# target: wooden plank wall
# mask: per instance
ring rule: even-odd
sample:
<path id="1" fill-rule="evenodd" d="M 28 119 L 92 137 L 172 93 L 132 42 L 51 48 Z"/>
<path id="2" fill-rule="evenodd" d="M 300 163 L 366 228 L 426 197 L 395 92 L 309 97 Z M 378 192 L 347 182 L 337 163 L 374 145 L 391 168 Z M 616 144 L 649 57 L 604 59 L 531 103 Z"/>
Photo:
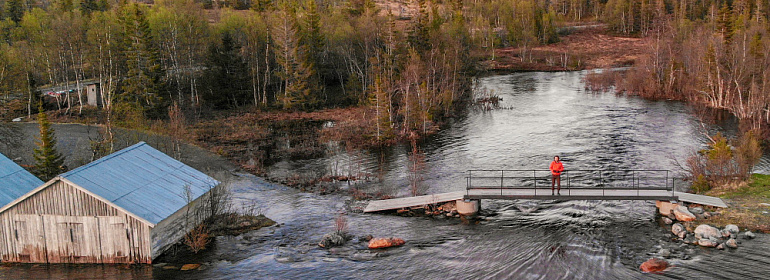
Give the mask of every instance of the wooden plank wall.
<path id="1" fill-rule="evenodd" d="M 185 235 L 208 217 L 209 201 L 210 192 L 207 192 L 186 206 L 180 209 L 170 216 L 160 222 L 153 228 L 151 233 L 152 247 L 152 255 L 153 259 L 159 256 L 166 250 L 184 238 Z"/>
<path id="2" fill-rule="evenodd" d="M 98 263 L 151 263 L 152 255 L 150 238 L 151 226 L 119 210 L 80 190 L 60 181 L 55 183 L 0 214 L 0 259 L 5 262 Z"/>

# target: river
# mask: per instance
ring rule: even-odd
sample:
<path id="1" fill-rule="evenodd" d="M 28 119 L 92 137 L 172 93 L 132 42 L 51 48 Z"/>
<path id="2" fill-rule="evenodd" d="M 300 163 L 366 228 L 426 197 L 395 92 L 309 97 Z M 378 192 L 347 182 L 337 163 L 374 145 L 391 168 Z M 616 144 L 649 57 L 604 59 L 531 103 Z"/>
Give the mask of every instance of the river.
<path id="1" fill-rule="evenodd" d="M 397 236 L 407 240 L 406 246 L 379 251 L 368 251 L 365 243 L 353 241 L 344 247 L 327 250 L 316 245 L 323 234 L 333 231 L 335 216 L 347 210 L 348 197 L 338 194 L 320 196 L 273 184 L 248 174 L 239 174 L 230 179 L 236 205 L 262 213 L 278 222 L 281 226 L 266 228 L 234 237 L 217 237 L 210 250 L 185 261 L 205 264 L 205 270 L 182 272 L 153 267 L 30 265 L 0 267 L 0 279 L 58 278 L 161 279 L 470 279 L 639 279 L 651 278 L 698 279 L 722 278 L 731 279 L 765 278 L 770 272 L 770 237 L 761 233 L 757 239 L 744 241 L 739 249 L 721 251 L 685 245 L 672 241 L 669 229 L 656 220 L 654 201 L 483 201 L 483 207 L 495 214 L 478 224 L 465 224 L 456 219 L 347 213 L 351 235 Z M 469 169 L 546 169 L 553 155 L 561 155 L 567 169 L 657 169 L 678 170 L 677 163 L 707 142 L 694 110 L 680 102 L 643 100 L 638 98 L 586 92 L 581 79 L 586 72 L 534 73 L 487 76 L 478 81 L 478 89 L 501 97 L 500 108 L 492 110 L 471 110 L 466 116 L 452 121 L 437 134 L 420 145 L 426 157 L 422 180 L 428 193 L 463 190 L 465 186 L 464 174 Z M 269 167 L 270 176 L 307 173 L 365 173 L 382 178 L 378 182 L 360 183 L 356 186 L 370 191 L 377 190 L 399 196 L 409 195 L 407 145 L 376 151 L 338 152 L 319 159 L 286 160 Z M 675 266 L 661 274 L 642 274 L 638 266 L 662 248 L 672 249 L 675 257 L 669 260 Z M 735 133 L 735 122 L 728 121 L 708 126 L 709 132 Z M 769 165 L 766 156 L 756 171 L 766 172 Z"/>

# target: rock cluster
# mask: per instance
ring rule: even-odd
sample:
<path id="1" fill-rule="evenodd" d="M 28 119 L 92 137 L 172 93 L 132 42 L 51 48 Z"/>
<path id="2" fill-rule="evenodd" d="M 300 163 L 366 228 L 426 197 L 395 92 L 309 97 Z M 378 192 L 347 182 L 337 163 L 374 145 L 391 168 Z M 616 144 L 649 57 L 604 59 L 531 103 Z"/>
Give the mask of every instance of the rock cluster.
<path id="1" fill-rule="evenodd" d="M 348 238 L 344 233 L 336 232 L 333 233 L 325 234 L 322 238 L 318 245 L 321 247 L 325 248 L 329 248 L 337 246 L 343 246 L 348 239 Z"/>
<path id="2" fill-rule="evenodd" d="M 738 247 L 737 235 L 739 231 L 738 227 L 734 225 L 728 225 L 722 230 L 707 224 L 698 225 L 692 233 L 690 233 L 686 230 L 685 226 L 679 223 L 677 223 L 672 226 L 671 232 L 685 243 L 697 245 L 704 247 L 709 247 L 713 248 L 724 249 L 725 247 L 734 249 Z M 744 236 L 749 240 L 748 235 L 754 235 L 749 230 Z"/>
<path id="3" fill-rule="evenodd" d="M 737 240 L 739 235 L 744 239 L 753 239 L 756 235 L 749 230 L 741 235 L 739 227 L 731 224 L 726 226 L 722 229 L 706 224 L 701 224 L 694 228 L 693 222 L 706 219 L 710 217 L 719 214 L 706 211 L 703 207 L 698 206 L 694 207 L 688 207 L 681 205 L 672 204 L 667 206 L 670 213 L 662 217 L 662 221 L 667 225 L 671 224 L 671 233 L 676 236 L 678 240 L 686 244 L 696 245 L 704 247 L 715 248 L 722 250 L 727 248 L 734 249 L 739 247 L 740 241 Z M 661 256 L 667 258 L 669 254 L 658 253 Z M 659 206 L 660 211 L 664 209 Z"/>

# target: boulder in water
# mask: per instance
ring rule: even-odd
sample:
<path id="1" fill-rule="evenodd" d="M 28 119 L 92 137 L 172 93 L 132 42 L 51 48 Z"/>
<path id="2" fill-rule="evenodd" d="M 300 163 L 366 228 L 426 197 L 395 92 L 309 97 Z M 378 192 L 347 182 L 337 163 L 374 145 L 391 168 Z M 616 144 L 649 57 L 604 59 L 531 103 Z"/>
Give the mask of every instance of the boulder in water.
<path id="1" fill-rule="evenodd" d="M 666 217 L 663 217 L 663 220 L 666 225 L 669 225 L 673 223 L 673 222 L 670 218 Z"/>
<path id="2" fill-rule="evenodd" d="M 697 227 L 696 228 L 694 232 L 697 239 L 703 239 L 718 238 L 722 237 L 720 230 L 712 226 L 704 224 L 702 224 Z"/>
<path id="3" fill-rule="evenodd" d="M 664 270 L 670 265 L 665 260 L 656 258 L 652 258 L 641 264 L 640 269 L 644 272 L 659 272 Z"/>
<path id="4" fill-rule="evenodd" d="M 374 238 L 369 241 L 368 248 L 371 249 L 387 248 L 391 247 L 400 246 L 405 244 L 404 240 L 400 238 Z"/>
<path id="5" fill-rule="evenodd" d="M 675 223 L 672 227 L 672 229 L 671 230 L 674 235 L 679 236 L 683 232 L 687 233 L 685 228 L 682 224 L 678 223 Z"/>
<path id="6" fill-rule="evenodd" d="M 724 243 L 727 247 L 735 249 L 736 248 L 738 248 L 738 245 L 736 240 L 731 238 L 732 239 L 730 239 Z"/>
<path id="7" fill-rule="evenodd" d="M 748 239 L 752 239 L 756 237 L 756 236 L 757 235 L 752 232 L 747 230 L 744 234 L 744 238 Z"/>
<path id="8" fill-rule="evenodd" d="M 727 231 L 732 234 L 736 234 L 740 232 L 739 229 L 739 227 L 733 224 L 729 224 L 725 226 L 724 230 Z"/>
<path id="9" fill-rule="evenodd" d="M 180 270 L 184 271 L 197 269 L 201 267 L 201 264 L 186 264 L 182 266 Z"/>
<path id="10" fill-rule="evenodd" d="M 661 249 L 658 253 L 661 257 L 665 258 L 669 258 L 671 255 L 671 251 L 668 249 Z"/>
<path id="11" fill-rule="evenodd" d="M 677 220 L 685 222 L 692 221 L 696 220 L 696 216 L 687 209 L 686 207 L 680 205 L 675 208 L 674 209 L 674 214 Z"/>
<path id="12" fill-rule="evenodd" d="M 712 247 L 710 248 L 716 247 L 719 245 L 718 243 L 710 239 L 699 239 L 697 242 L 698 245 L 705 247 Z"/>
<path id="13" fill-rule="evenodd" d="M 346 242 L 346 238 L 340 233 L 338 233 L 334 232 L 336 233 L 325 234 L 322 238 L 318 245 L 321 247 L 326 248 L 330 248 L 336 246 L 342 246 Z"/>

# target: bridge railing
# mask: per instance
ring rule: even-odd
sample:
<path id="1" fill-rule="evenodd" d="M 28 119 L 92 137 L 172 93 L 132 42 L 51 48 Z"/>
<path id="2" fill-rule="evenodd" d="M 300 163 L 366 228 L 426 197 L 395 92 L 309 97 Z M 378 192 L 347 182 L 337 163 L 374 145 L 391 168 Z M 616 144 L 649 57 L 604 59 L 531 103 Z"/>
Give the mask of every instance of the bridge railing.
<path id="1" fill-rule="evenodd" d="M 561 187 L 569 195 L 572 189 L 601 189 L 604 196 L 604 190 L 636 190 L 638 195 L 644 190 L 662 190 L 669 191 L 675 197 L 675 178 L 669 170 L 565 170 L 561 176 Z M 545 189 L 550 190 L 552 177 L 550 170 L 517 170 L 468 170 L 466 178 L 466 192 L 475 189 L 500 190 L 500 195 L 503 195 L 503 191 L 509 189 L 534 189 L 534 195 L 537 195 L 538 189 L 543 189 L 541 195 L 546 195 Z"/>

